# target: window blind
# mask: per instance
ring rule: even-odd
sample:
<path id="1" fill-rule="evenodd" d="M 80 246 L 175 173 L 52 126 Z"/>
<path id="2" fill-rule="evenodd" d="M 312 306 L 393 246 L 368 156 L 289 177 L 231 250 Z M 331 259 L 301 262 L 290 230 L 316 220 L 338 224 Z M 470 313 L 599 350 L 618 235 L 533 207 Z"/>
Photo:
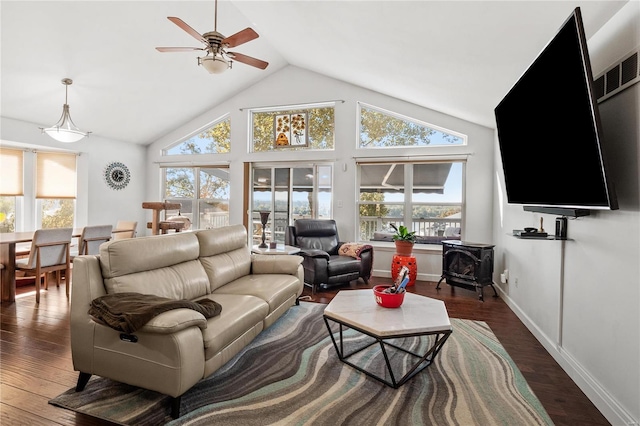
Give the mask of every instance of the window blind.
<path id="1" fill-rule="evenodd" d="M 0 170 L 2 170 L 0 178 L 0 196 L 23 196 L 23 150 L 0 148 Z"/>
<path id="2" fill-rule="evenodd" d="M 64 153 L 52 153 L 38 152 L 36 155 L 36 198 L 41 199 L 75 199 L 77 186 L 76 181 L 76 155 Z"/>

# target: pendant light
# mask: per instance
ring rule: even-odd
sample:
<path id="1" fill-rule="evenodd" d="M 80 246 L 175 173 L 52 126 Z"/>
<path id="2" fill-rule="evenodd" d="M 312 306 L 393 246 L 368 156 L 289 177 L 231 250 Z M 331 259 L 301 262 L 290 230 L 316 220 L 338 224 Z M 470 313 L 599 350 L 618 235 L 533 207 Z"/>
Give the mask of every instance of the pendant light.
<path id="1" fill-rule="evenodd" d="M 75 125 L 70 116 L 69 107 L 67 102 L 68 92 L 68 86 L 72 84 L 72 80 L 68 78 L 61 79 L 62 85 L 65 85 L 65 101 L 63 108 L 62 116 L 56 124 L 47 128 L 40 128 L 42 132 L 47 134 L 54 139 L 60 142 L 67 143 L 71 143 L 76 142 L 89 135 L 90 132 L 83 132 Z"/>

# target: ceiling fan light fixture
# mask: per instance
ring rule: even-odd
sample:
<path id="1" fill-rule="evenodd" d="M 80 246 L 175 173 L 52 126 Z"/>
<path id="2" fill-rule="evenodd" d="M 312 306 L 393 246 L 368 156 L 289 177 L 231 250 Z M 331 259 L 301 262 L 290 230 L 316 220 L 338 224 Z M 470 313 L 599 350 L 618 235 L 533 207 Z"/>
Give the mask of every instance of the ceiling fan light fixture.
<path id="1" fill-rule="evenodd" d="M 215 54 L 212 56 L 207 56 L 199 58 L 199 65 L 201 65 L 211 74 L 220 74 L 227 70 L 227 69 L 231 68 L 231 61 L 229 61 L 219 54 Z"/>
<path id="2" fill-rule="evenodd" d="M 70 78 L 66 78 L 61 81 L 65 86 L 65 102 L 63 106 L 63 113 L 57 123 L 50 127 L 46 128 L 40 128 L 43 134 L 45 133 L 57 141 L 65 143 L 71 143 L 76 142 L 89 135 L 90 132 L 83 132 L 75 125 L 71 118 L 69 106 L 67 102 L 68 88 L 73 82 Z"/>

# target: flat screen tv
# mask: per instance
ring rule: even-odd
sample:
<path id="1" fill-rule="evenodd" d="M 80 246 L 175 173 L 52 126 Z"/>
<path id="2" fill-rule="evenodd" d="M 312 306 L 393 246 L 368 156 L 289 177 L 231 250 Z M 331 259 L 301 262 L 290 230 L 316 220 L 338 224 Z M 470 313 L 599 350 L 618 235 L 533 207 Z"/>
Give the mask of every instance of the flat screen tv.
<path id="1" fill-rule="evenodd" d="M 599 112 L 593 89 L 593 79 L 580 9 L 576 8 L 560 29 L 511 89 L 495 109 L 496 122 L 508 202 L 523 205 L 525 210 L 557 212 L 563 209 L 588 212 L 593 209 L 613 210 L 618 208 L 613 184 L 607 172 Z"/>

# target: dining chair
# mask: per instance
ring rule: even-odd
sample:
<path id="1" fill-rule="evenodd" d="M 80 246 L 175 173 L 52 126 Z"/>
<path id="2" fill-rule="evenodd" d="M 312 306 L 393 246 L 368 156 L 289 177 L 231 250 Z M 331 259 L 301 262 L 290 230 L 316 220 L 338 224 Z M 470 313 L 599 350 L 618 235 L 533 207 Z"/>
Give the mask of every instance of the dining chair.
<path id="1" fill-rule="evenodd" d="M 117 240 L 130 238 L 134 238 L 136 235 L 137 221 L 117 221 L 115 229 L 112 232 L 113 236 L 113 240 Z"/>
<path id="2" fill-rule="evenodd" d="M 43 273 L 45 277 L 44 282 L 45 290 L 48 289 L 48 281 L 45 275 L 50 272 L 56 272 L 56 285 L 59 287 L 61 279 L 60 271 L 65 270 L 66 290 L 66 295 L 69 296 L 69 289 L 71 280 L 70 257 L 70 248 L 73 228 L 58 228 L 56 229 L 40 229 L 35 231 L 32 242 L 29 258 L 16 260 L 16 269 L 22 271 L 29 276 L 35 276 L 36 296 L 36 303 L 40 302 L 40 292 L 41 280 Z"/>
<path id="3" fill-rule="evenodd" d="M 81 236 L 79 237 L 77 249 L 71 248 L 71 262 L 77 255 L 95 255 L 99 254 L 99 248 L 101 244 L 109 241 L 112 237 L 112 225 L 99 225 L 95 226 L 85 226 L 82 231 Z"/>

